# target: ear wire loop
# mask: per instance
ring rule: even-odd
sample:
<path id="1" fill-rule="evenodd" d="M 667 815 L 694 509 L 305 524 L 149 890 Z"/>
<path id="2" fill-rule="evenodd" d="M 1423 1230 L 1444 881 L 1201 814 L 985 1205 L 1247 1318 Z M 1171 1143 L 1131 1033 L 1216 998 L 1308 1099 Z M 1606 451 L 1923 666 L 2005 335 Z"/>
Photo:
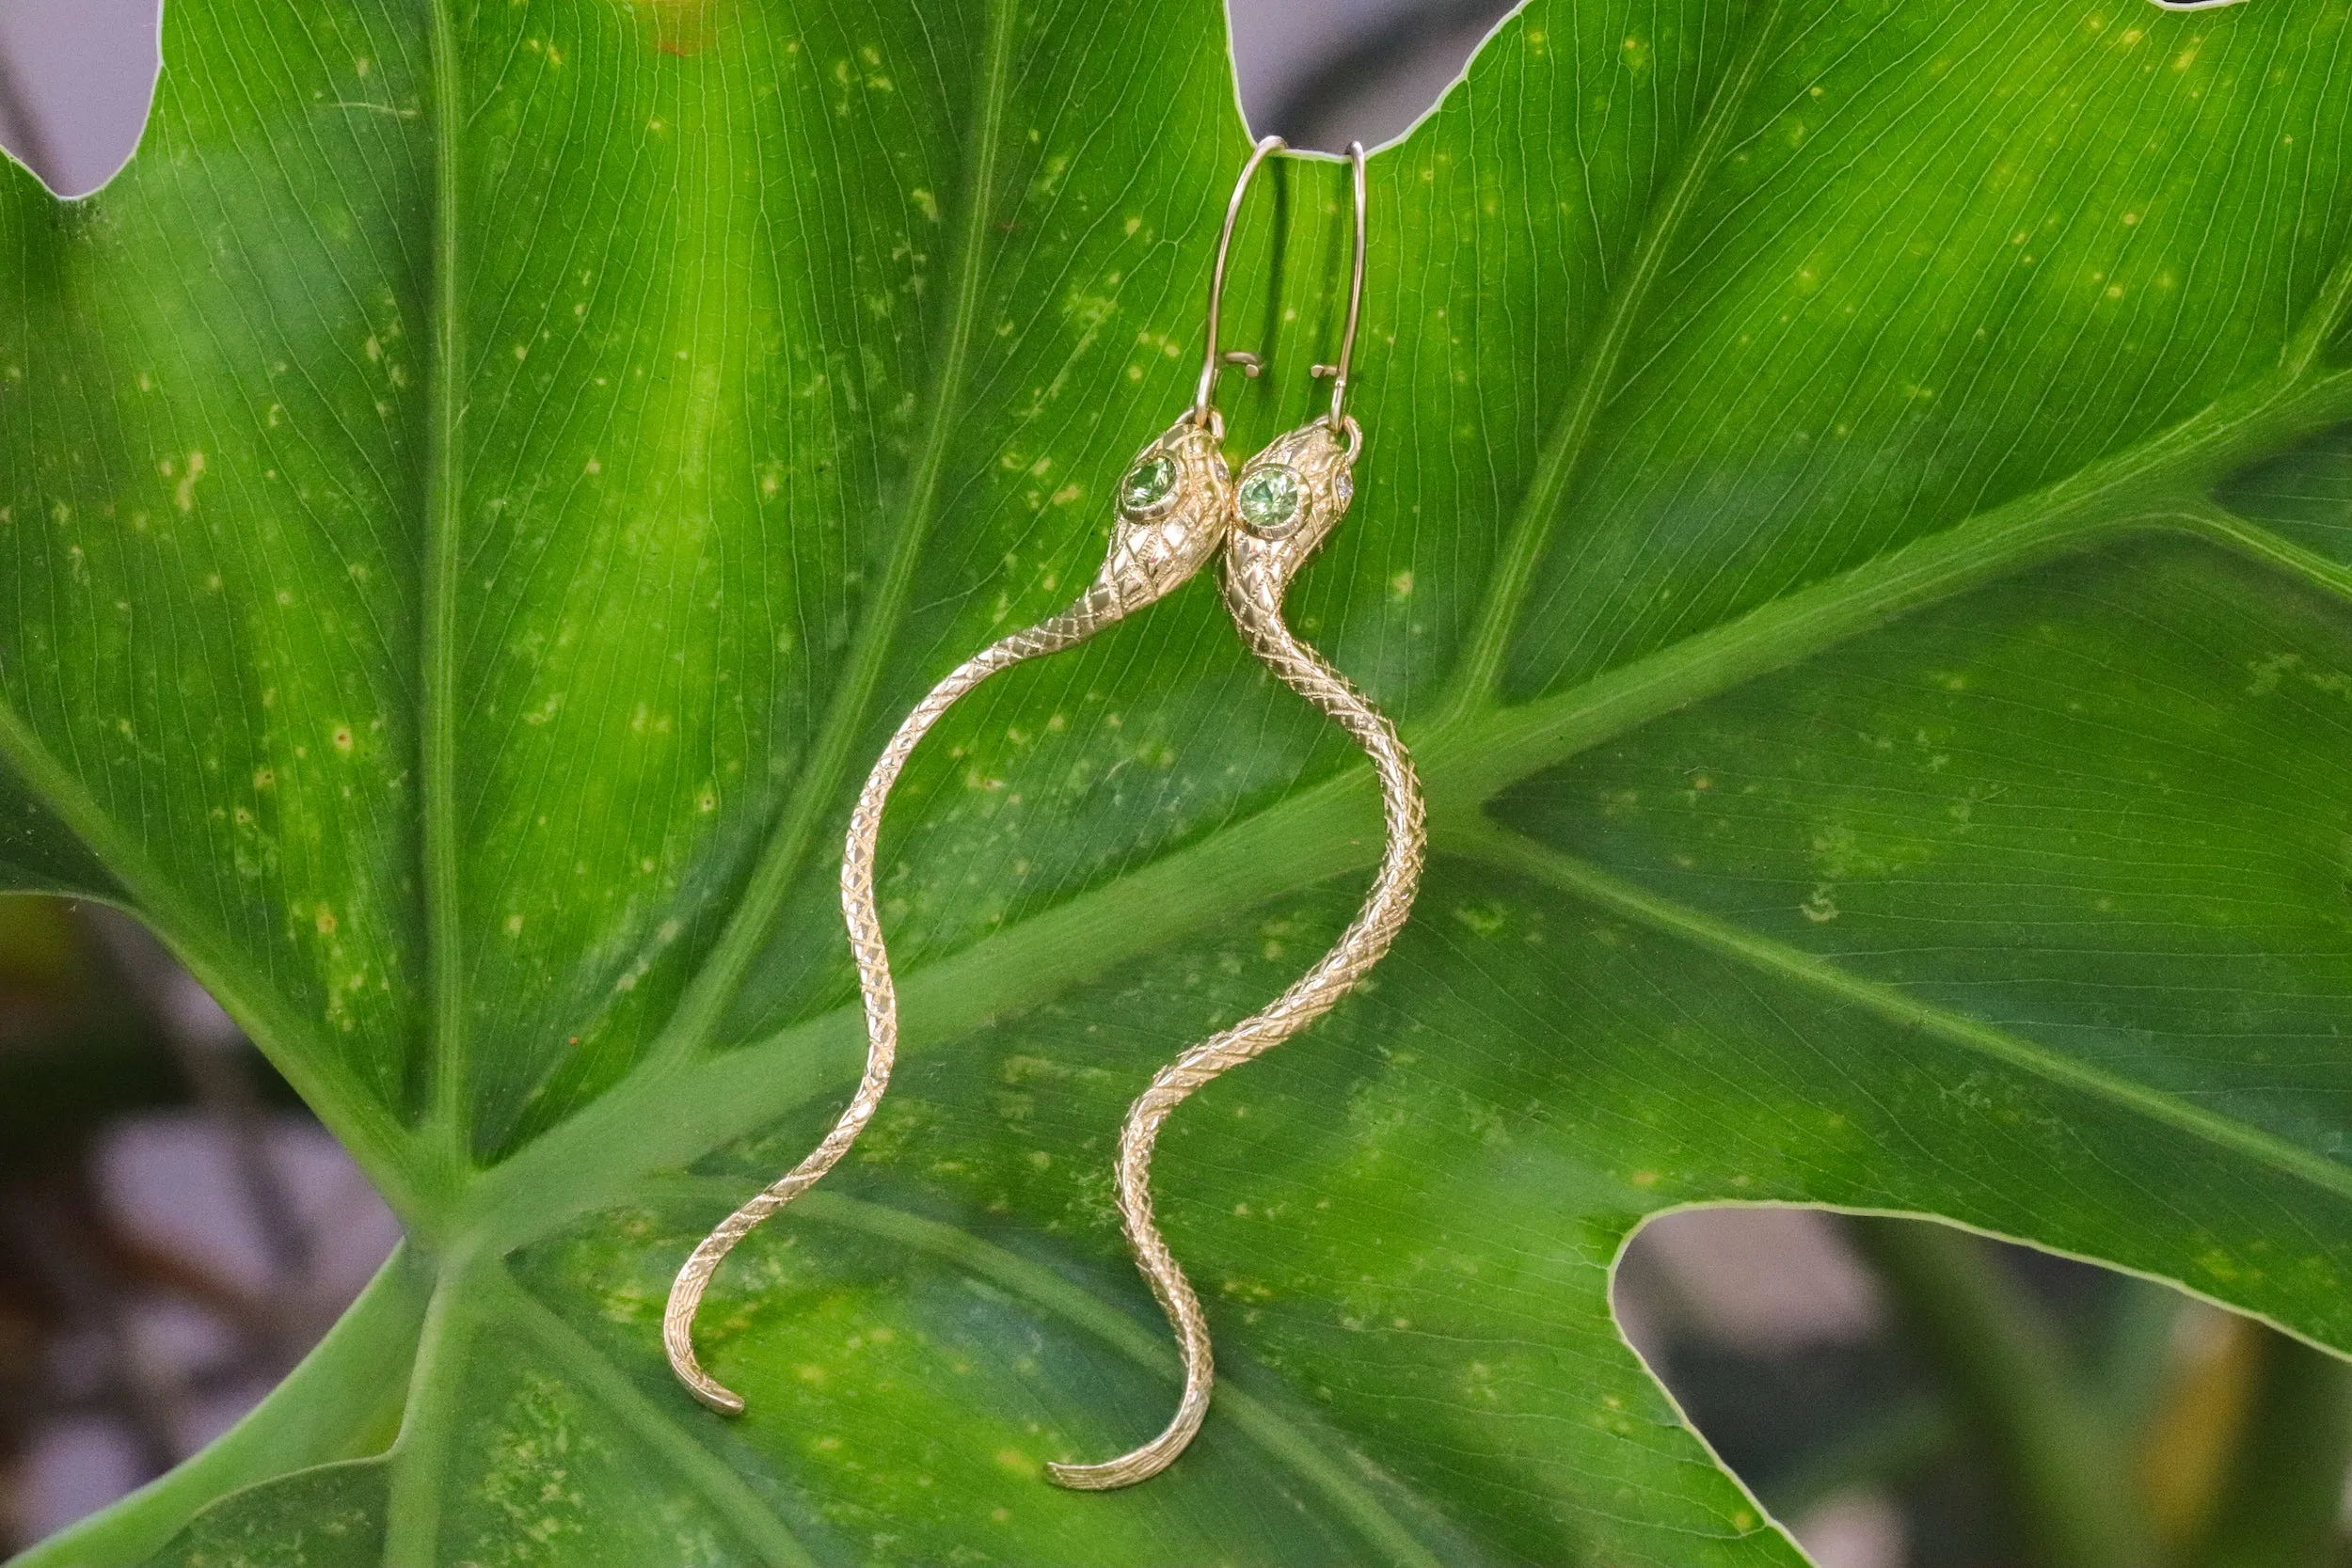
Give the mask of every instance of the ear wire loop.
<path id="1" fill-rule="evenodd" d="M 1204 1421 L 1214 1386 L 1214 1345 L 1200 1300 L 1155 1225 L 1149 1169 L 1160 1129 L 1178 1105 L 1212 1079 L 1299 1034 L 1334 1006 L 1384 956 L 1409 917 L 1425 855 L 1425 808 L 1410 757 L 1391 722 L 1337 671 L 1292 633 L 1281 615 L 1281 600 L 1293 575 L 1321 537 L 1303 534 L 1296 548 L 1235 529 L 1229 536 L 1224 599 L 1247 643 L 1276 676 L 1344 728 L 1372 760 L 1382 792 L 1386 842 L 1379 872 L 1355 920 L 1321 960 L 1263 1010 L 1189 1049 L 1157 1074 L 1132 1106 L 1121 1131 L 1116 1174 L 1119 1205 L 1129 1246 L 1175 1331 L 1185 1371 L 1177 1412 L 1158 1437 L 1115 1459 L 1096 1465 L 1048 1465 L 1051 1479 L 1069 1488 L 1109 1491 L 1157 1476 L 1182 1454 Z M 1351 293 L 1342 350 L 1336 368 L 1332 410 L 1327 419 L 1279 439 L 1270 451 L 1346 440 L 1344 455 L 1322 467 L 1325 499 L 1332 474 L 1344 472 L 1360 449 L 1361 432 L 1343 409 L 1356 328 L 1363 266 L 1363 150 L 1351 143 L 1357 224 Z"/>
<path id="2" fill-rule="evenodd" d="M 724 1219 L 691 1254 L 673 1283 L 663 1317 L 663 1343 L 672 1370 L 699 1402 L 723 1414 L 740 1415 L 744 1401 L 701 1369 L 692 1345 L 692 1323 L 711 1278 L 730 1250 L 757 1224 L 815 1184 L 845 1156 L 881 1104 L 895 1063 L 898 1028 L 895 986 L 875 904 L 874 875 L 881 821 L 887 797 L 917 743 L 954 704 L 999 670 L 1075 645 L 1189 580 L 1224 537 L 1229 485 L 1216 445 L 1224 431 L 1214 399 L 1217 372 L 1228 362 L 1257 375 L 1262 362 L 1255 354 L 1218 352 L 1217 331 L 1227 252 L 1248 182 L 1264 159 L 1286 144 L 1270 135 L 1256 143 L 1237 181 L 1221 230 L 1209 295 L 1206 353 L 1194 404 L 1184 419 L 1145 451 L 1163 452 L 1178 464 L 1179 483 L 1206 479 L 1214 494 L 1189 499 L 1180 490 L 1139 528 L 1121 516 L 1108 559 L 1093 584 L 1069 610 L 993 644 L 949 673 L 903 720 L 869 773 L 850 816 L 842 868 L 842 906 L 859 976 L 869 1044 L 866 1069 L 850 1103 L 821 1143 L 794 1168 Z"/>

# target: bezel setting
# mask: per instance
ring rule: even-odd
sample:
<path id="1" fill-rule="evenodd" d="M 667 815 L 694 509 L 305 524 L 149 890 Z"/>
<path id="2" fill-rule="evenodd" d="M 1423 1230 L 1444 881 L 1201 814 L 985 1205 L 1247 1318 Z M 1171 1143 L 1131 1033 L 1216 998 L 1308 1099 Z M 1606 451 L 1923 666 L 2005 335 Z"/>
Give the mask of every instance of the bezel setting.
<path id="1" fill-rule="evenodd" d="M 1120 478 L 1117 491 L 1120 514 L 1131 519 L 1147 520 L 1157 518 L 1171 510 L 1182 488 L 1182 466 L 1175 454 L 1156 450 L 1140 456 Z"/>

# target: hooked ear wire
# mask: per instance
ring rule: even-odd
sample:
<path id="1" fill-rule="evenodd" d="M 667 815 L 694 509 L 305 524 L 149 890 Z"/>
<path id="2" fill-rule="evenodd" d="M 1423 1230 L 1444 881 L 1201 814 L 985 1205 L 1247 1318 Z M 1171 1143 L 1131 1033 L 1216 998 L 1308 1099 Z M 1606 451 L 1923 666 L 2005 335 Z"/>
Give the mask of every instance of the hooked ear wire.
<path id="1" fill-rule="evenodd" d="M 1351 166 L 1354 220 L 1350 284 L 1341 349 L 1335 364 L 1314 364 L 1311 369 L 1311 377 L 1331 377 L 1334 383 L 1327 423 L 1335 433 L 1345 428 L 1344 405 L 1358 329 L 1364 277 L 1366 241 L 1366 185 L 1365 152 L 1360 141 L 1351 141 L 1346 150 Z"/>
<path id="2" fill-rule="evenodd" d="M 1207 304 L 1204 357 L 1192 411 L 1194 420 L 1204 428 L 1214 428 L 1217 418 L 1213 403 L 1217 375 L 1225 364 L 1235 364 L 1252 380 L 1263 372 L 1263 357 L 1248 351 L 1218 351 L 1221 305 L 1231 243 L 1248 186 L 1259 166 L 1272 152 L 1284 150 L 1288 144 L 1279 135 L 1268 135 L 1258 141 L 1245 163 L 1230 198 L 1216 249 Z"/>

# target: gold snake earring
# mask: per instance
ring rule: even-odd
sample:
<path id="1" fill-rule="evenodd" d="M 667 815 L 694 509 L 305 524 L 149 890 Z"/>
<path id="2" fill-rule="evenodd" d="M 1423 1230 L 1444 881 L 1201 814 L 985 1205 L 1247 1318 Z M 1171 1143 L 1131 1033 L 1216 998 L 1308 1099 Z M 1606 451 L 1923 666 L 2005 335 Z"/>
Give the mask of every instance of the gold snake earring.
<path id="1" fill-rule="evenodd" d="M 1245 193 L 1261 162 L 1285 144 L 1271 135 L 1257 143 L 1240 173 L 1225 216 L 1210 287 L 1204 359 L 1192 408 L 1137 453 L 1117 486 L 1118 515 L 1107 558 L 1092 584 L 1064 611 L 998 641 L 953 670 L 906 716 L 872 768 L 850 818 L 841 877 L 843 909 L 861 985 L 869 1046 L 865 1073 L 849 1105 L 821 1143 L 802 1163 L 719 1224 L 690 1255 L 672 1286 L 664 1314 L 663 1342 L 671 1369 L 696 1399 L 724 1415 L 741 1414 L 744 1402 L 699 1367 L 691 1335 L 698 1307 L 715 1271 L 733 1246 L 763 1219 L 818 1182 L 847 1152 L 876 1112 L 895 1062 L 898 1027 L 895 989 L 874 897 L 875 863 L 882 816 L 888 794 L 915 746 L 954 703 L 994 673 L 1028 659 L 1070 648 L 1172 592 L 1192 578 L 1222 543 L 1231 521 L 1232 480 L 1222 451 L 1223 420 L 1214 403 L 1217 374 L 1230 362 L 1255 377 L 1262 366 L 1254 354 L 1218 351 L 1217 331 L 1227 252 Z"/>
<path id="2" fill-rule="evenodd" d="M 1191 1048 L 1159 1072 L 1132 1106 L 1122 1128 L 1116 1172 L 1119 1207 L 1130 1248 L 1174 1328 L 1184 1358 L 1184 1386 L 1177 1412 L 1158 1437 L 1120 1457 L 1096 1465 L 1048 1465 L 1051 1479 L 1066 1487 L 1106 1491 L 1148 1480 L 1176 1461 L 1205 1418 L 1214 1382 L 1213 1347 L 1200 1301 L 1156 1227 L 1149 1181 L 1151 1161 L 1161 1126 L 1177 1106 L 1209 1080 L 1300 1033 L 1333 1006 L 1383 957 L 1410 913 L 1425 852 L 1424 809 L 1411 760 L 1389 721 L 1284 623 L 1280 605 L 1291 580 L 1344 514 L 1354 495 L 1351 470 L 1363 444 L 1360 427 L 1343 411 L 1363 281 L 1365 173 L 1361 144 L 1350 144 L 1356 229 L 1349 298 L 1338 363 L 1313 369 L 1335 379 L 1329 414 L 1277 438 L 1246 465 L 1233 490 L 1235 517 L 1226 541 L 1223 599 L 1246 642 L 1277 677 L 1343 726 L 1372 760 L 1382 789 L 1387 845 L 1376 879 L 1354 921 L 1323 959 L 1265 1009 Z"/>

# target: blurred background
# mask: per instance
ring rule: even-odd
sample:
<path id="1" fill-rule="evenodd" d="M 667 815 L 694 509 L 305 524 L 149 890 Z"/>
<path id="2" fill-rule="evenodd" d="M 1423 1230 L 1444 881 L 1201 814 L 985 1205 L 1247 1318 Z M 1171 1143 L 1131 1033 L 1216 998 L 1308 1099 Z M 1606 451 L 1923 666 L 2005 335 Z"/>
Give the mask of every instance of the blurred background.
<path id="1" fill-rule="evenodd" d="M 1924 1223 L 1765 1208 L 1668 1214 L 1640 1233 L 1619 1270 L 1617 1309 L 1630 1338 L 1722 1456 L 1828 1568 L 2352 1568 L 2345 1528 L 2352 1388 L 2344 1363 L 2165 1287 Z M 206 995 L 138 927 L 111 911 L 29 898 L 0 900 L 0 1554 L 28 1543 L 156 1476 L 230 1424 L 316 1340 L 393 1244 L 396 1227 L 365 1182 Z M 1492 0 L 1230 0 L 1240 92 L 1253 130 L 1323 150 L 1393 139 L 1431 106 L 1508 7 Z M 0 0 L 0 142 L 66 196 L 97 189 L 136 146 L 155 72 L 155 0 Z"/>

